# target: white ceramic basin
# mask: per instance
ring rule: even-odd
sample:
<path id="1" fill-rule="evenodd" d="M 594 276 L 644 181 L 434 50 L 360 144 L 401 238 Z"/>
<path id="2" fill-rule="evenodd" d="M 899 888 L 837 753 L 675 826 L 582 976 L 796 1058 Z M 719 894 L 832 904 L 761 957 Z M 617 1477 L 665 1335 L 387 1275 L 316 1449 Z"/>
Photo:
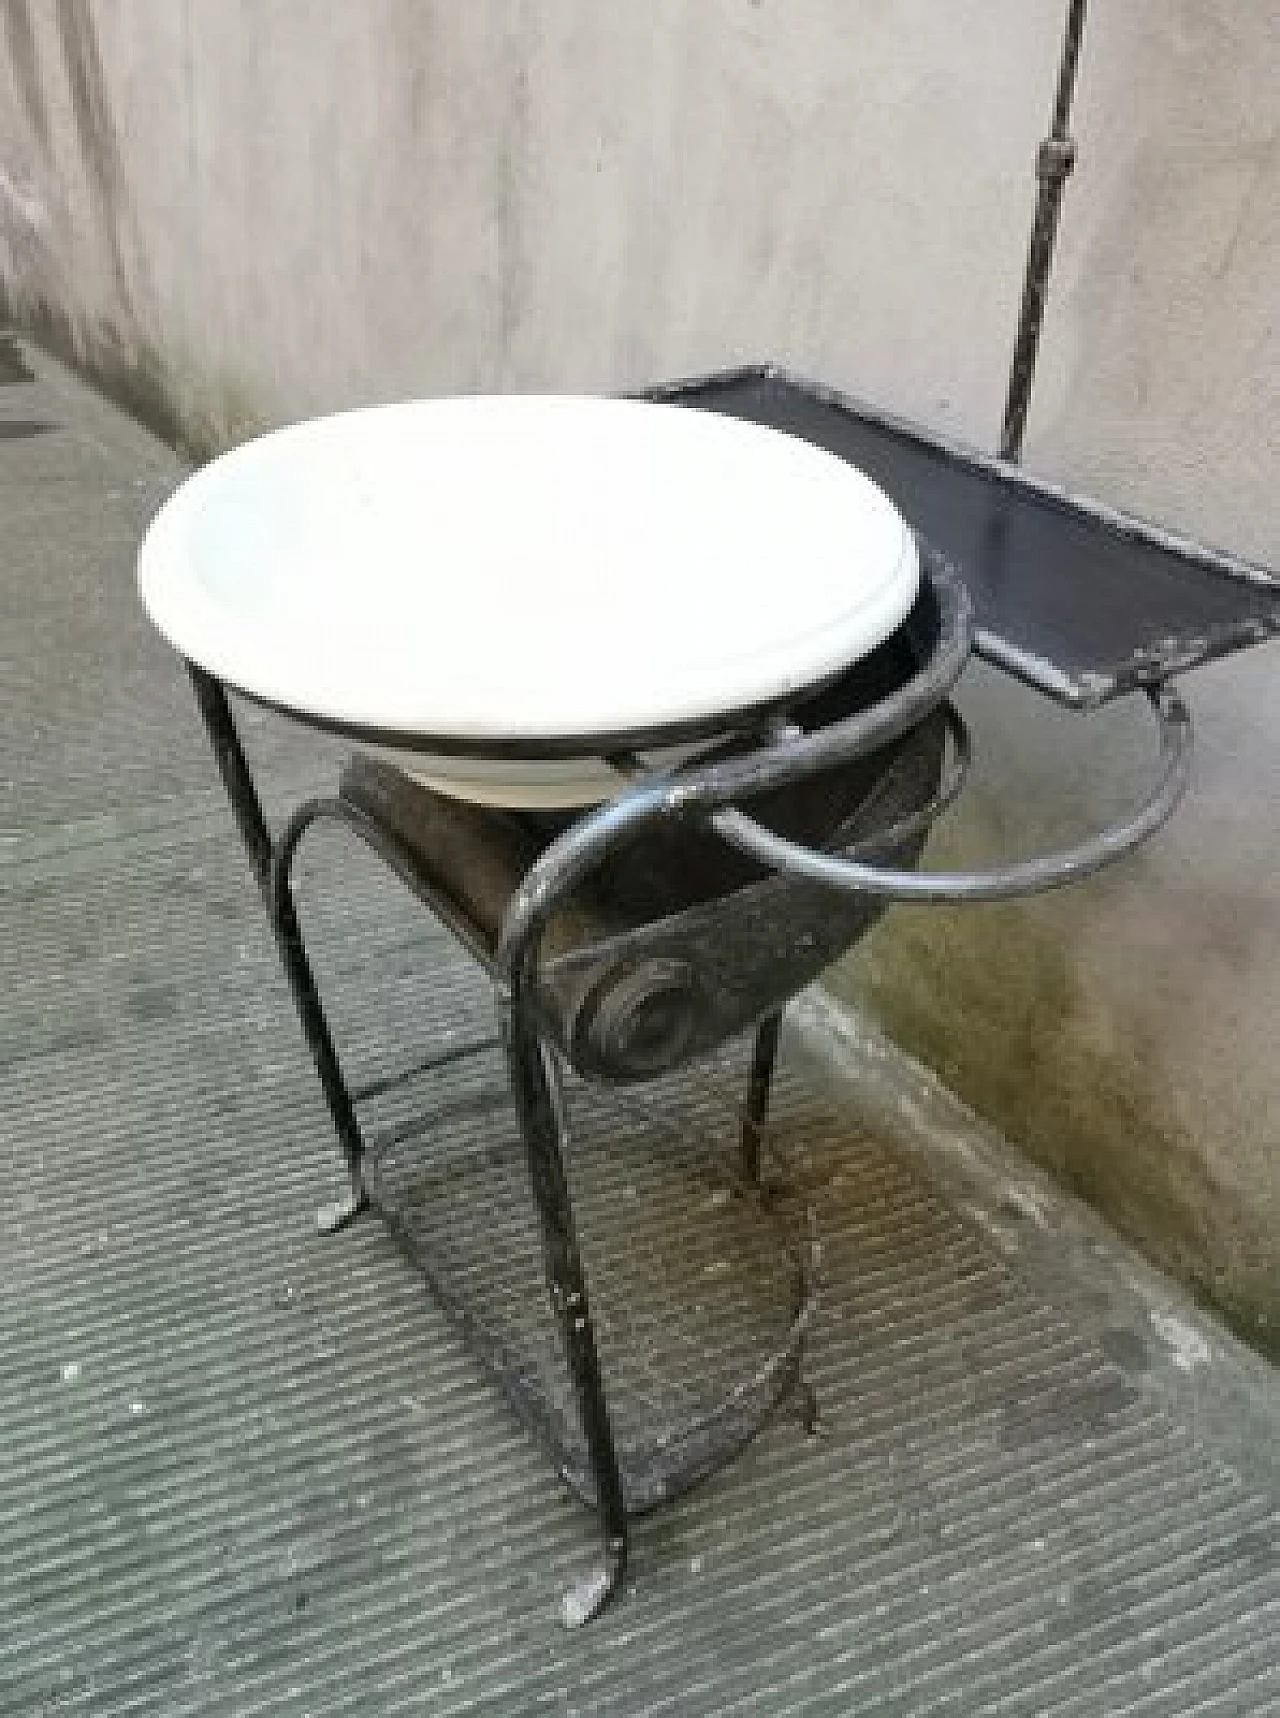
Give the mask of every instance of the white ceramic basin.
<path id="1" fill-rule="evenodd" d="M 365 409 L 300 423 L 239 447 L 189 478 L 154 519 L 139 553 L 139 586 L 148 614 L 177 651 L 240 690 L 393 753 L 401 764 L 459 796 L 528 804 L 581 804 L 607 796 L 620 782 L 602 755 L 639 739 L 659 762 L 740 723 L 746 713 L 818 684 L 880 643 L 909 612 L 920 580 L 914 541 L 893 505 L 863 474 L 833 456 L 777 431 L 686 407 L 591 398 L 522 396 L 445 399 Z"/>

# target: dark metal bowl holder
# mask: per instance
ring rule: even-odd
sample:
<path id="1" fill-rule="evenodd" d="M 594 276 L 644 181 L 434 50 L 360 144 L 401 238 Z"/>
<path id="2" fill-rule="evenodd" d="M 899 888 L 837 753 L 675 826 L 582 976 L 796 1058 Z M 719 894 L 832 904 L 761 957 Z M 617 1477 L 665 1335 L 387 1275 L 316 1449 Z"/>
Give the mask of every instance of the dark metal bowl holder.
<path id="1" fill-rule="evenodd" d="M 923 584 L 914 612 L 886 644 L 830 684 L 754 717 L 714 754 L 666 776 L 637 775 L 611 803 L 578 816 L 490 809 L 443 796 L 357 748 L 333 796 L 304 803 L 272 842 L 222 684 L 192 664 L 196 693 L 258 881 L 346 1160 L 350 1193 L 323 1221 L 336 1230 L 372 1201 L 549 1453 L 559 1473 L 601 1518 L 605 1555 L 565 1598 L 566 1619 L 584 1621 L 608 1601 L 625 1567 L 629 1520 L 700 1480 L 735 1455 L 788 1396 L 812 1425 L 817 1407 L 800 1371 L 816 1293 L 812 1213 L 774 1196 L 762 1172 L 762 1144 L 784 1006 L 858 939 L 892 899 L 989 900 L 1060 886 L 1135 847 L 1169 816 L 1187 781 L 1191 726 L 1169 676 L 1280 630 L 1280 595 L 1265 575 L 1036 484 L 1010 463 L 985 459 L 770 369 L 751 369 L 659 390 L 654 397 L 737 414 L 804 436 L 868 470 L 921 533 Z M 514 1110 L 537 1221 L 555 1330 L 569 1389 L 521 1356 L 427 1245 L 391 1158 L 366 1142 L 357 1110 L 366 1097 L 345 1082 L 301 934 L 289 877 L 301 837 L 317 821 L 336 822 L 373 852 L 454 935 L 491 981 Z M 742 1033 L 753 1033 L 738 1124 L 739 1195 L 754 1199 L 777 1242 L 790 1288 L 780 1338 L 717 1397 L 652 1435 L 619 1435 L 607 1398 L 564 1154 L 564 1074 L 625 1101 L 628 1088 L 716 1058 Z M 1149 698 L 1161 745 L 1153 781 L 1134 813 L 1068 851 L 975 874 L 917 870 L 929 828 L 962 788 L 970 747 L 948 697 L 972 650 L 1054 699 L 1083 710 L 1135 690 Z M 437 1065 L 485 1045 L 442 1050 Z"/>

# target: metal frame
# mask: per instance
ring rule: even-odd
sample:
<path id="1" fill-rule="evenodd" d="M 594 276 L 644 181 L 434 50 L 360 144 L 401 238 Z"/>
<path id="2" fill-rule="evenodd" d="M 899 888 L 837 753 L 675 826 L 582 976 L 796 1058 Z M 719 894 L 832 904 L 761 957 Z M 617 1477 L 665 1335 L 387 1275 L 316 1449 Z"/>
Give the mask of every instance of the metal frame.
<path id="1" fill-rule="evenodd" d="M 563 1153 L 566 1131 L 559 1061 L 540 1023 L 538 990 L 540 942 L 553 914 L 590 872 L 627 844 L 664 822 L 701 822 L 784 878 L 803 879 L 848 892 L 928 899 L 988 899 L 1066 884 L 1138 844 L 1168 817 L 1186 785 L 1191 733 L 1184 707 L 1168 690 L 1152 696 L 1162 737 L 1162 768 L 1140 811 L 1067 853 L 978 876 L 894 871 L 864 860 L 925 829 L 955 799 L 965 776 L 969 748 L 962 722 L 949 712 L 954 762 L 928 805 L 840 856 L 815 852 L 772 835 L 735 805 L 865 756 L 908 732 L 945 702 L 969 655 L 972 616 L 963 584 L 926 548 L 936 628 L 917 674 L 880 702 L 810 733 L 776 723 L 754 750 L 666 777 L 638 779 L 611 802 L 586 814 L 544 848 L 509 899 L 496 949 L 485 948 L 465 920 L 425 879 L 411 852 L 395 834 L 342 796 L 310 800 L 297 808 L 273 844 L 223 683 L 194 663 L 187 663 L 200 710 L 258 884 L 343 1153 L 349 1184 L 346 1196 L 320 1215 L 322 1230 L 339 1230 L 370 1205 L 357 1103 L 395 1080 L 353 1092 L 346 1082 L 305 949 L 290 882 L 293 861 L 305 831 L 322 818 L 336 820 L 372 850 L 447 925 L 489 974 L 496 992 L 501 1037 L 449 1048 L 420 1066 L 436 1066 L 485 1048 L 502 1046 L 541 1234 L 546 1281 L 577 1403 L 582 1435 L 579 1441 L 468 1304 L 443 1277 L 427 1267 L 429 1286 L 506 1390 L 520 1418 L 542 1438 L 560 1474 L 600 1517 L 603 1555 L 563 1598 L 564 1620 L 577 1625 L 596 1615 L 616 1592 L 626 1567 L 630 1519 L 696 1483 L 744 1447 L 786 1395 L 795 1393 L 806 1427 L 816 1424 L 816 1403 L 799 1376 L 804 1342 L 813 1314 L 815 1244 L 799 1249 L 792 1320 L 780 1348 L 716 1408 L 624 1465 L 611 1423 Z M 756 1028 L 741 1120 L 740 1150 L 744 1181 L 762 1196 L 761 1151 L 785 1001 L 771 1007 Z"/>
<path id="2" fill-rule="evenodd" d="M 575 1448 L 572 1434 L 447 1281 L 429 1270 L 429 1285 L 505 1388 L 520 1418 L 543 1438 L 561 1475 L 600 1516 L 604 1555 L 564 1597 L 565 1622 L 577 1625 L 596 1615 L 618 1588 L 628 1559 L 628 1521 L 707 1476 L 748 1443 L 785 1395 L 795 1392 L 805 1426 L 816 1425 L 816 1403 L 799 1376 L 803 1345 L 815 1309 L 814 1244 L 802 1246 L 796 1265 L 794 1313 L 780 1347 L 717 1407 L 623 1468 L 611 1425 L 564 1161 L 565 1120 L 556 1055 L 540 1027 L 537 994 L 539 946 L 550 916 L 589 871 L 647 828 L 669 819 L 700 818 L 736 797 L 814 775 L 898 738 L 944 700 L 968 659 L 968 597 L 956 576 L 939 564 L 935 569 L 937 635 L 920 671 L 882 702 L 810 736 L 777 727 L 762 749 L 682 777 L 636 783 L 610 804 L 587 815 L 546 848 L 510 899 L 496 950 L 490 957 L 465 921 L 426 883 L 411 854 L 394 834 L 342 797 L 310 800 L 296 809 L 273 844 L 223 683 L 193 662 L 187 665 L 215 757 L 260 890 L 341 1147 L 349 1182 L 347 1195 L 319 1217 L 326 1233 L 343 1227 L 371 1204 L 364 1171 L 366 1145 L 305 949 L 290 882 L 293 861 L 306 830 L 321 819 L 337 820 L 366 845 L 438 915 L 489 973 L 496 990 L 501 1037 L 542 1240 L 546 1280 L 577 1402 L 585 1448 Z M 761 1193 L 761 1147 L 781 1026 L 778 1008 L 756 1030 L 739 1139 L 745 1181 Z M 934 799 L 910 823 L 922 826 L 958 793 L 969 751 L 962 724 L 951 718 L 958 762 Z"/>
<path id="3" fill-rule="evenodd" d="M 799 1375 L 803 1344 L 815 1304 L 812 1276 L 817 1243 L 798 1262 L 793 1317 L 782 1347 L 715 1409 L 627 1466 L 620 1458 L 608 1407 L 564 1157 L 566 1130 L 560 1063 L 540 1017 L 539 956 L 549 920 L 585 878 L 623 846 L 666 822 L 700 823 L 780 879 L 886 900 L 992 901 L 1056 888 L 1090 874 L 1145 841 L 1169 817 L 1188 785 L 1191 745 L 1190 717 L 1165 676 L 1237 640 L 1202 640 L 1172 663 L 1128 664 L 1128 685 L 1143 684 L 1158 723 L 1161 750 L 1154 783 L 1137 809 L 1109 828 L 1057 853 L 976 872 L 924 873 L 887 866 L 882 859 L 923 834 L 959 795 L 969 764 L 968 733 L 946 701 L 974 643 L 971 608 L 963 586 L 930 550 L 923 558 L 937 604 L 937 635 L 918 674 L 879 703 L 809 734 L 791 725 L 784 704 L 754 712 L 757 749 L 662 778 L 645 778 L 634 755 L 652 736 L 610 736 L 597 748 L 638 773 L 612 802 L 586 814 L 544 848 L 509 898 L 495 949 L 430 880 L 400 837 L 343 794 L 300 805 L 273 845 L 223 683 L 194 663 L 187 663 L 203 720 L 268 914 L 344 1157 L 349 1190 L 319 1221 L 327 1233 L 340 1229 L 371 1204 L 357 1103 L 398 1083 L 392 1078 L 353 1093 L 345 1079 L 303 942 L 291 885 L 291 869 L 303 835 L 318 820 L 335 819 L 373 851 L 449 928 L 489 974 L 496 992 L 500 1037 L 447 1047 L 410 1074 L 487 1049 L 502 1047 L 540 1230 L 546 1282 L 577 1404 L 581 1445 L 463 1298 L 427 1264 L 428 1283 L 506 1389 L 519 1415 L 546 1441 L 561 1475 L 599 1515 L 602 1556 L 563 1598 L 564 1621 L 580 1625 L 599 1613 L 619 1587 L 627 1564 L 630 1519 L 713 1471 L 754 1436 L 783 1395 L 796 1391 L 807 1430 L 816 1426 L 816 1402 Z M 739 803 L 810 778 L 888 745 L 945 704 L 953 762 L 927 805 L 842 852 L 815 851 L 774 833 L 739 809 Z M 1036 156 L 1039 188 L 997 462 L 962 450 L 969 462 L 1047 494 L 1013 468 L 1020 457 L 1063 193 L 1076 156 L 1068 128 L 1087 0 L 1071 0 L 1049 134 Z M 739 1138 L 743 1180 L 763 1198 L 762 1149 L 786 998 L 771 1002 L 755 1029 Z M 1032 663 L 1002 640 L 979 633 L 977 647 L 999 666 L 1080 707 L 1127 690 L 1124 674 L 1077 684 L 1052 664 Z M 356 739 L 412 748 L 424 737 L 343 730 Z M 698 382 L 651 390 L 646 397 L 694 403 Z M 768 367 L 742 377 L 789 382 Z M 919 438 L 922 432 L 885 417 L 884 426 Z M 1109 523 L 1131 533 L 1149 529 L 1111 516 Z M 812 397 L 848 407 L 839 397 L 815 388 Z M 540 753 L 552 756 L 562 747 L 550 736 Z"/>

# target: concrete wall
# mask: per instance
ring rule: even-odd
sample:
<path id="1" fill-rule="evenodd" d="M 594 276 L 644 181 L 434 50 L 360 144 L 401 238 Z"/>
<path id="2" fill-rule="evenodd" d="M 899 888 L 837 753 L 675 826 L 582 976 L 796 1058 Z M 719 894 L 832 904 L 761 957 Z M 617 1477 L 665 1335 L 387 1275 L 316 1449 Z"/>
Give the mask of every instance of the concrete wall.
<path id="1" fill-rule="evenodd" d="M 6 61 L 0 68 L 0 276 L 15 314 L 59 340 L 196 452 L 276 420 L 362 399 L 471 388 L 614 387 L 770 356 L 988 447 L 998 423 L 1033 194 L 1029 167 L 1047 116 L 1063 12 L 1060 0 L 374 0 L 352 7 L 305 0 L 2 0 Z M 1280 1013 L 1280 662 L 1261 651 L 1192 681 L 1202 758 L 1191 802 L 1165 840 L 1125 871 L 1051 902 L 951 914 L 899 911 L 839 979 L 1041 1160 L 1054 1165 L 1160 1259 L 1211 1295 L 1264 1346 L 1280 1347 L 1280 1070 L 1271 1042 Z M 1096 0 L 1086 37 L 1078 110 L 1081 162 L 1070 190 L 1026 453 L 1033 469 L 1262 560 L 1280 561 L 1280 38 L 1272 0 Z M 964 854 L 1098 818 L 1133 781 L 1143 748 L 1134 711 L 1066 719 L 996 677 L 975 675 L 966 694 L 990 761 L 948 844 Z"/>
<path id="2" fill-rule="evenodd" d="M 354 399 L 452 387 L 612 386 L 772 351 L 980 435 L 997 415 L 1027 215 L 1027 165 L 1042 122 L 1055 48 L 1050 20 L 1018 1 L 650 0 L 370 0 L 339 7 L 299 0 L 59 0 L 6 0 L 11 89 L 2 107 L 6 268 L 22 301 L 51 297 L 90 343 L 103 334 L 164 364 L 167 389 L 196 434 Z"/>

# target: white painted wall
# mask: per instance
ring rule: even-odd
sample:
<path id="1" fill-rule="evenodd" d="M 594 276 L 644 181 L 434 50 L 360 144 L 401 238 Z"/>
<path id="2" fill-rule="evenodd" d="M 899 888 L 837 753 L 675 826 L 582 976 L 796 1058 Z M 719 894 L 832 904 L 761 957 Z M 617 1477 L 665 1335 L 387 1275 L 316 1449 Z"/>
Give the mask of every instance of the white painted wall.
<path id="1" fill-rule="evenodd" d="M 617 387 L 768 356 L 983 445 L 996 438 L 1034 190 L 1030 166 L 1048 115 L 1063 0 L 369 0 L 341 7 L 309 0 L 3 0 L 0 76 L 0 276 L 19 316 L 52 311 L 97 366 L 132 371 L 198 446 L 216 445 L 257 425 L 358 400 L 468 388 Z M 1249 1319 L 1280 1318 L 1280 1071 L 1271 1042 L 1280 1011 L 1280 662 L 1263 651 L 1192 681 L 1203 759 L 1192 800 L 1162 844 L 1131 870 L 1052 903 L 927 918 L 899 913 L 843 981 L 870 997 L 905 1037 L 1160 1255 Z M 1033 469 L 1275 565 L 1280 559 L 1280 45 L 1274 0 L 1094 0 L 1081 69 L 1079 138 L 1026 453 Z M 1089 730 L 980 675 L 968 695 L 996 757 L 952 839 L 956 847 L 1097 814 L 1139 766 L 1134 716 L 1119 711 Z"/>

